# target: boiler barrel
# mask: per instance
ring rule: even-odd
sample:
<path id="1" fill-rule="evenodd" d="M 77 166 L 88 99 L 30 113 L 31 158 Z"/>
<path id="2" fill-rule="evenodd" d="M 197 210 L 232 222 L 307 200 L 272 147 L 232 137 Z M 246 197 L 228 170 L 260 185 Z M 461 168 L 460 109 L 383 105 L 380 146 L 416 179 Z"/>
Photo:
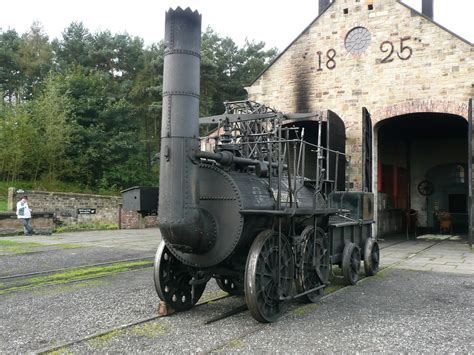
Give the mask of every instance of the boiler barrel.
<path id="1" fill-rule="evenodd" d="M 256 236 L 260 231 L 271 227 L 272 219 L 265 215 L 251 214 L 244 214 L 240 211 L 249 210 L 274 210 L 276 206 L 275 194 L 276 186 L 269 190 L 268 181 L 251 174 L 236 172 L 227 172 L 213 165 L 201 165 L 199 173 L 200 183 L 200 208 L 213 218 L 216 224 L 216 243 L 210 250 L 202 254 L 188 253 L 171 248 L 171 252 L 181 261 L 188 265 L 196 267 L 209 267 L 217 265 L 233 254 L 241 251 L 246 252 Z M 299 207 L 311 209 L 313 201 L 313 190 L 304 186 L 300 192 Z M 283 182 L 283 196 L 286 189 Z"/>

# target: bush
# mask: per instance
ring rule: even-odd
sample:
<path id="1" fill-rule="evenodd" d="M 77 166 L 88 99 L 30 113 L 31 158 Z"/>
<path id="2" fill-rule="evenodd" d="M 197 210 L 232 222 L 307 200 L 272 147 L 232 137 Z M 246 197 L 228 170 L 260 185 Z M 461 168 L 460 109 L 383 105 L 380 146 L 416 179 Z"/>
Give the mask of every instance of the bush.
<path id="1" fill-rule="evenodd" d="M 114 223 L 109 224 L 103 223 L 89 223 L 87 224 L 77 224 L 64 226 L 60 226 L 56 227 L 53 231 L 53 233 L 58 233 L 71 232 L 82 231 L 105 230 L 117 230 L 118 228 L 118 224 Z"/>

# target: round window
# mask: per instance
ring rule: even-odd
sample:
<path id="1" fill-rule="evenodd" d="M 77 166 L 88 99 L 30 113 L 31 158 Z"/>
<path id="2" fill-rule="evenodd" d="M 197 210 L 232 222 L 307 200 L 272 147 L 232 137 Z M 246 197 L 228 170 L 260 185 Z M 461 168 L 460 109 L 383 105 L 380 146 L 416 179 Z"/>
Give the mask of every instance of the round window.
<path id="1" fill-rule="evenodd" d="M 348 52 L 352 54 L 361 54 L 366 51 L 366 50 L 370 44 L 371 38 L 371 34 L 366 28 L 362 27 L 356 27 L 351 30 L 347 33 L 345 40 L 345 47 Z"/>

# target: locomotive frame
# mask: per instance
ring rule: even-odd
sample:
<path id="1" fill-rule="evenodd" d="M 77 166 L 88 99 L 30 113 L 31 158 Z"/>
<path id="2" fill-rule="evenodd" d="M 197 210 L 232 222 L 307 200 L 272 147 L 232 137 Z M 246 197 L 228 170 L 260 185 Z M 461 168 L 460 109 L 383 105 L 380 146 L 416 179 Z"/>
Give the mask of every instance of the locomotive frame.
<path id="1" fill-rule="evenodd" d="M 376 274 L 379 263 L 378 242 L 370 236 L 373 219 L 373 197 L 371 193 L 345 191 L 345 174 L 348 157 L 345 153 L 345 136 L 343 121 L 330 111 L 294 114 L 285 114 L 249 100 L 226 102 L 224 115 L 200 118 L 199 123 L 217 125 L 212 151 L 199 150 L 199 129 L 197 118 L 199 103 L 199 73 L 200 17 L 199 13 L 178 8 L 167 12 L 165 34 L 165 59 L 163 117 L 160 176 L 159 225 L 163 238 L 156 255 L 154 276 L 156 289 L 160 299 L 177 311 L 187 310 L 197 302 L 210 278 L 215 278 L 220 288 L 231 294 L 243 294 L 252 316 L 260 322 L 273 322 L 281 316 L 290 300 L 302 298 L 309 302 L 317 302 L 328 285 L 331 267 L 335 264 L 341 266 L 346 284 L 356 284 L 362 257 L 366 275 Z"/>

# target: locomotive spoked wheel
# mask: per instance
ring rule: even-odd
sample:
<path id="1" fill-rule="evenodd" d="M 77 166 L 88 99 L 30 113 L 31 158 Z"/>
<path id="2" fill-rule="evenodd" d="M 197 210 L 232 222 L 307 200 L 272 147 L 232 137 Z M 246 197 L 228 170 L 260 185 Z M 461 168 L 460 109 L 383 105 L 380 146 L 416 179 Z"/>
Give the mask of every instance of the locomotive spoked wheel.
<path id="1" fill-rule="evenodd" d="M 342 269 L 344 280 L 347 285 L 355 285 L 359 279 L 359 275 L 361 258 L 360 249 L 356 244 L 352 243 L 347 243 L 344 248 L 343 252 L 342 261 Z"/>
<path id="2" fill-rule="evenodd" d="M 292 286 L 294 282 L 294 261 L 291 247 L 286 237 L 281 236 L 281 249 L 279 252 L 279 234 L 271 230 L 265 230 L 260 233 L 254 241 L 250 249 L 246 265 L 245 280 L 245 295 L 247 305 L 253 317 L 260 322 L 272 322 L 276 320 L 283 314 L 287 307 L 287 302 L 281 300 L 281 297 L 289 296 L 292 291 Z"/>
<path id="3" fill-rule="evenodd" d="M 184 311 L 190 309 L 199 299 L 204 291 L 206 284 L 195 285 L 193 294 L 192 286 L 189 283 L 193 276 L 189 272 L 188 268 L 184 265 L 171 254 L 163 241 L 159 245 L 155 258 L 154 275 L 155 287 L 159 298 L 170 306 L 176 311 Z"/>
<path id="4" fill-rule="evenodd" d="M 220 278 L 216 278 L 216 282 L 220 289 L 230 294 L 231 295 L 243 295 L 244 293 L 244 289 L 243 282 L 234 278 L 228 277 L 224 277 Z"/>
<path id="5" fill-rule="evenodd" d="M 377 241 L 373 238 L 367 238 L 364 249 L 364 268 L 366 276 L 371 276 L 375 275 L 378 271 L 379 267 L 380 255 L 379 247 Z"/>
<path id="6" fill-rule="evenodd" d="M 301 263 L 296 282 L 297 293 L 301 293 L 325 284 L 327 283 L 329 276 L 329 259 L 328 242 L 326 234 L 321 228 L 316 228 L 316 235 L 315 235 L 313 226 L 307 226 L 301 234 L 303 242 L 301 254 Z M 303 301 L 317 302 L 324 293 L 324 289 L 320 289 L 301 297 Z"/>

